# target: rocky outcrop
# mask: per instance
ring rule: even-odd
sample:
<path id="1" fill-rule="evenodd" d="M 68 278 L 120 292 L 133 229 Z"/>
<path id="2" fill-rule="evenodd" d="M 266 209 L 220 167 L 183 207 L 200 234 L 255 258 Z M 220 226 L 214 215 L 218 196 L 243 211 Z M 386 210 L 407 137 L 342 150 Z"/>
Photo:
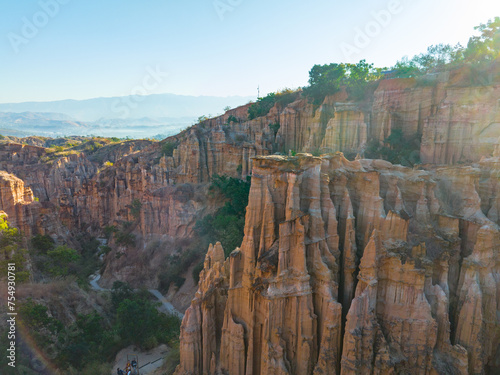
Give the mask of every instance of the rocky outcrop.
<path id="1" fill-rule="evenodd" d="M 0 210 L 12 226 L 18 228 L 24 236 L 29 237 L 35 234 L 53 234 L 61 236 L 67 235 L 64 228 L 60 225 L 55 211 L 52 205 L 48 203 L 39 202 L 34 196 L 31 188 L 26 186 L 24 181 L 15 176 L 4 171 L 0 171 Z"/>
<path id="2" fill-rule="evenodd" d="M 29 234 L 34 224 L 32 207 L 31 205 L 34 201 L 33 193 L 30 188 L 25 186 L 22 180 L 14 176 L 3 171 L 0 171 L 0 208 L 7 216 L 11 224 Z"/>
<path id="3" fill-rule="evenodd" d="M 378 160 L 347 161 L 341 154 L 319 158 L 306 155 L 288 158 L 280 156 L 258 157 L 253 160 L 252 181 L 243 242 L 225 261 L 220 244 L 209 249 L 197 294 L 183 321 L 181 333 L 181 362 L 175 374 L 398 374 L 480 374 L 497 372 L 500 339 L 498 310 L 500 290 L 500 234 L 497 216 L 484 214 L 495 209 L 500 170 L 494 159 L 485 160 L 473 167 L 409 169 Z M 482 204 L 483 197 L 490 197 L 488 204 Z"/>
<path id="4" fill-rule="evenodd" d="M 180 146 L 171 163 L 172 171 L 179 171 L 181 181 L 187 181 L 185 175 L 195 176 L 190 181 L 203 181 L 213 174 L 247 175 L 251 168 L 251 156 L 280 152 L 287 155 L 289 151 L 323 153 L 339 151 L 350 154 L 363 153 L 369 141 L 382 143 L 395 130 L 400 130 L 405 138 L 421 141 L 421 148 L 414 151 L 425 164 L 451 164 L 477 162 L 483 157 L 491 157 L 498 148 L 498 135 L 500 131 L 500 90 L 498 85 L 482 86 L 467 86 L 460 82 L 463 72 L 459 70 L 430 75 L 416 79 L 386 79 L 379 82 L 373 93 L 368 93 L 362 102 L 352 101 L 344 90 L 327 98 L 317 109 L 305 99 L 299 99 L 285 107 L 275 106 L 266 116 L 248 121 L 244 111 L 232 112 L 204 122 L 189 132 L 185 146 Z M 279 124 L 279 129 L 275 135 L 271 124 Z M 229 116 L 235 117 L 240 121 L 228 123 Z M 214 134 L 207 136 L 207 130 Z M 219 162 L 227 159 L 228 163 Z"/>
<path id="5" fill-rule="evenodd" d="M 140 227 L 142 236 L 159 235 L 190 237 L 195 220 L 194 213 L 204 205 L 190 194 L 181 194 L 183 199 L 177 200 L 179 184 L 206 184 L 215 175 L 248 176 L 252 169 L 252 158 L 279 152 L 288 154 L 290 150 L 316 153 L 342 151 L 354 157 L 358 153 L 362 154 L 369 142 L 383 142 L 395 129 L 401 130 L 405 138 L 422 139 L 421 150 L 415 150 L 424 163 L 449 164 L 478 161 L 483 157 L 489 157 L 498 152 L 499 108 L 500 91 L 497 86 L 470 87 L 457 85 L 458 71 L 414 79 L 387 79 L 379 82 L 373 93 L 368 93 L 362 102 L 352 101 L 344 90 L 328 98 L 317 108 L 301 98 L 284 107 L 277 104 L 267 115 L 249 121 L 247 117 L 248 105 L 233 109 L 221 116 L 204 121 L 157 145 L 147 141 L 134 141 L 103 147 L 88 157 L 83 153 L 77 153 L 47 162 L 47 151 L 42 147 L 21 145 L 11 143 L 0 146 L 0 169 L 13 173 L 26 182 L 41 201 L 49 201 L 59 207 L 64 224 L 71 228 L 90 228 L 94 231 L 120 221 L 130 221 L 129 206 L 137 198 L 144 204 L 145 214 L 141 219 Z M 165 143 L 171 143 L 173 154 L 164 155 L 162 149 Z M 115 165 L 101 168 L 103 161 L 111 161 Z"/>
<path id="6" fill-rule="evenodd" d="M 295 101 L 285 106 L 278 104 L 265 116 L 248 121 L 248 105 L 230 110 L 221 116 L 201 122 L 162 142 L 138 141 L 121 142 L 91 151 L 76 148 L 55 158 L 44 147 L 5 143 L 0 144 L 0 168 L 22 179 L 46 211 L 39 227 L 42 232 L 62 235 L 71 231 L 87 231 L 96 236 L 103 236 L 105 227 L 129 225 L 137 239 L 134 248 L 118 250 L 129 255 L 118 260 L 113 253 L 107 261 L 108 267 L 103 276 L 117 275 L 123 280 L 129 280 L 140 257 L 150 263 L 142 272 L 149 275 L 153 263 L 157 263 L 174 247 L 172 243 L 193 238 L 195 222 L 205 215 L 214 211 L 224 203 L 206 200 L 207 186 L 214 174 L 245 178 L 252 173 L 254 157 L 301 152 L 321 153 L 343 151 L 352 159 L 374 144 L 380 144 L 396 130 L 400 130 L 405 138 L 422 139 L 421 149 L 412 150 L 426 163 L 447 164 L 478 162 L 484 157 L 485 164 L 493 154 L 498 156 L 498 101 L 500 97 L 498 86 L 471 87 L 457 85 L 457 72 L 449 72 L 422 79 L 386 79 L 378 82 L 361 102 L 352 101 L 345 90 L 326 98 L 318 108 L 298 95 Z M 345 249 L 336 261 L 339 268 L 339 302 L 344 306 L 349 306 L 356 290 L 357 265 L 374 227 L 380 227 L 386 211 L 404 212 L 409 190 L 419 224 L 435 218 L 439 198 L 428 192 L 434 189 L 422 183 L 404 185 L 394 176 L 381 177 L 379 182 L 368 171 L 365 175 L 340 175 L 330 177 L 336 181 L 329 187 L 336 212 L 338 249 Z M 498 222 L 500 207 L 499 183 L 488 175 L 487 167 L 474 171 L 481 212 L 492 221 Z M 149 244 L 158 240 L 166 244 L 156 256 L 146 250 Z M 383 200 L 372 200 L 362 192 L 372 190 L 379 184 Z M 141 206 L 139 212 L 132 211 L 133 204 Z M 441 216 L 439 223 L 447 222 L 446 216 Z M 26 140 L 34 144 L 42 144 L 38 141 Z M 452 199 L 454 195 L 450 194 L 444 200 Z"/>
<path id="7" fill-rule="evenodd" d="M 215 373 L 215 353 L 220 353 L 220 334 L 225 324 L 224 319 L 224 309 L 228 294 L 224 291 L 228 288 L 229 274 L 229 262 L 225 260 L 224 252 L 219 242 L 215 246 L 211 245 L 205 257 L 204 268 L 200 275 L 199 289 L 190 307 L 187 311 L 181 329 L 184 339 L 182 343 L 182 361 L 186 372 L 191 373 Z M 236 343 L 234 349 L 238 352 L 243 348 Z M 239 368 L 239 363 L 234 363 L 235 368 Z"/>

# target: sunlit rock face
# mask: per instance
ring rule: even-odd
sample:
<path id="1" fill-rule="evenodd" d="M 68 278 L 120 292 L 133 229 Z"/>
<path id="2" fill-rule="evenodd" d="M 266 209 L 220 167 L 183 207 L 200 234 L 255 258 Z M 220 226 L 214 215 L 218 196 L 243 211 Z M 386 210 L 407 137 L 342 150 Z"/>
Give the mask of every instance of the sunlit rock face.
<path id="1" fill-rule="evenodd" d="M 208 184 L 214 175 L 225 175 L 244 178 L 252 173 L 253 157 L 280 153 L 299 152 L 330 153 L 340 151 L 350 155 L 363 154 L 370 142 L 382 143 L 397 129 L 406 138 L 416 137 L 422 140 L 420 149 L 413 152 L 425 163 L 442 165 L 473 162 L 499 155 L 500 86 L 459 86 L 460 70 L 428 77 L 425 84 L 414 79 L 384 79 L 361 101 L 353 101 L 344 90 L 327 97 L 318 108 L 299 95 L 295 101 L 286 106 L 277 105 L 265 116 L 248 121 L 249 104 L 233 109 L 223 115 L 201 122 L 158 144 L 147 141 L 129 141 L 116 148 L 104 148 L 100 154 L 102 161 L 109 160 L 115 164 L 106 168 L 82 153 L 70 155 L 46 163 L 47 151 L 42 147 L 13 144 L 0 144 L 0 168 L 21 178 L 41 202 L 52 202 L 63 224 L 70 229 L 87 230 L 99 235 L 101 228 L 121 222 L 134 220 L 129 209 L 134 200 L 142 201 L 143 206 L 138 229 L 142 238 L 165 236 L 171 238 L 189 238 L 200 213 L 207 209 L 200 186 Z M 173 151 L 167 155 L 162 153 L 164 143 L 171 143 Z"/>
<path id="2" fill-rule="evenodd" d="M 36 209 L 31 205 L 34 201 L 33 193 L 30 188 L 26 187 L 23 181 L 15 176 L 3 171 L 0 171 L 0 210 L 3 211 L 1 215 L 6 217 L 12 225 L 22 230 L 26 233 L 31 233 L 35 225 L 35 218 L 40 208 L 38 204 L 37 209 Z"/>
<path id="3" fill-rule="evenodd" d="M 490 220 L 497 223 L 500 216 L 499 182 L 489 172 L 497 166 L 492 158 L 500 156 L 498 133 L 500 86 L 458 86 L 457 72 L 438 74 L 425 84 L 414 79 L 388 79 L 378 82 L 362 101 L 353 101 L 344 90 L 328 97 L 317 107 L 298 95 L 295 101 L 286 106 L 275 105 L 266 116 L 248 120 L 249 104 L 233 109 L 223 115 L 201 122 L 159 143 L 142 140 L 122 142 L 118 147 L 104 147 L 96 153 L 80 152 L 52 159 L 43 147 L 4 143 L 0 144 L 0 169 L 19 177 L 40 201 L 29 205 L 35 209 L 31 214 L 24 213 L 20 222 L 37 223 L 23 226 L 25 232 L 48 234 L 65 242 L 71 233 L 88 232 L 97 237 L 104 237 L 104 228 L 133 223 L 132 231 L 138 241 L 131 248 L 114 250 L 127 253 L 128 257 L 106 256 L 102 282 L 109 287 L 115 279 L 137 284 L 156 285 L 160 264 L 175 247 L 172 243 L 189 241 L 195 236 L 194 227 L 198 220 L 216 211 L 225 202 L 211 200 L 207 193 L 211 179 L 216 175 L 225 175 L 244 179 L 252 173 L 255 157 L 298 152 L 331 153 L 342 151 L 352 159 L 376 144 L 380 144 L 397 130 L 404 138 L 421 138 L 421 146 L 411 153 L 429 165 L 442 165 L 444 170 L 433 172 L 436 188 L 411 181 L 405 182 L 397 176 L 376 177 L 382 162 L 362 175 L 350 173 L 329 176 L 336 184 L 321 185 L 321 196 L 330 196 L 336 211 L 328 225 L 337 230 L 338 248 L 346 249 L 334 264 L 341 269 L 337 301 L 342 304 L 344 318 L 356 292 L 359 261 L 373 230 L 392 212 L 404 212 L 409 199 L 415 207 L 413 218 L 415 223 L 438 222 L 445 234 L 469 230 L 467 225 L 453 220 L 457 217 L 465 217 L 478 208 Z M 265 230 L 269 238 L 279 236 L 280 224 L 269 213 Z M 481 162 L 483 166 L 447 171 L 445 165 L 468 165 Z M 365 192 L 375 191 L 376 186 L 385 195 L 373 200 Z M 141 204 L 140 214 L 134 215 L 131 208 L 135 201 Z M 147 246 L 158 241 L 164 244 L 153 253 Z M 291 228 L 282 228 L 284 233 L 309 224 L 298 222 Z M 467 196 L 467 206 L 454 205 L 463 196 Z M 439 202 L 446 206 L 445 215 L 439 215 Z M 277 198 L 271 191 L 266 199 L 274 202 Z M 166 144 L 171 144 L 170 152 L 163 152 Z M 462 192 L 458 195 L 452 191 L 455 186 Z M 279 215 L 279 209 L 268 207 Z"/>
<path id="4" fill-rule="evenodd" d="M 290 150 L 298 152 L 330 153 L 339 151 L 353 155 L 363 154 L 369 142 L 377 141 L 381 144 L 396 130 L 401 132 L 405 138 L 415 138 L 421 140 L 420 148 L 414 151 L 423 163 L 440 165 L 477 162 L 483 157 L 499 156 L 500 112 L 500 89 L 499 85 L 481 86 L 468 86 L 460 83 L 463 72 L 459 70 L 427 76 L 422 82 L 413 78 L 381 80 L 366 96 L 363 101 L 352 100 L 344 90 L 326 98 L 318 108 L 299 96 L 296 101 L 284 107 L 277 104 L 267 115 L 248 121 L 248 105 L 231 110 L 221 116 L 206 121 L 174 137 L 179 144 L 172 157 L 167 158 L 165 166 L 178 182 L 205 183 L 215 174 L 239 177 L 248 175 L 252 169 L 252 157 L 272 154 L 277 152 L 288 154 Z M 279 123 L 279 130 L 272 127 Z"/>
<path id="5" fill-rule="evenodd" d="M 300 154 L 296 157 L 269 156 L 254 158 L 249 203 L 247 207 L 244 242 L 225 259 L 220 244 L 210 247 L 200 279 L 199 289 L 182 323 L 181 336 L 181 362 L 175 374 L 471 374 L 494 373 L 499 370 L 500 242 L 498 207 L 499 159 L 488 159 L 471 167 L 409 169 L 378 160 L 357 160 L 350 163 L 340 154 L 320 158 Z"/>

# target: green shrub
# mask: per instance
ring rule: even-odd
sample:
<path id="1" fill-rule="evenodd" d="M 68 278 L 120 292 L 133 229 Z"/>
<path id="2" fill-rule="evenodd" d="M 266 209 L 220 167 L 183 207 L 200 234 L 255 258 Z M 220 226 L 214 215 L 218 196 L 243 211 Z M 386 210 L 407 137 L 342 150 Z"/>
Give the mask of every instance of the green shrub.
<path id="1" fill-rule="evenodd" d="M 276 93 L 269 93 L 266 97 L 262 98 L 258 98 L 257 102 L 252 105 L 248 110 L 248 119 L 250 120 L 267 115 L 271 109 L 275 105 L 276 99 Z"/>
<path id="2" fill-rule="evenodd" d="M 77 241 L 80 245 L 81 250 L 80 253 L 80 257 L 77 263 L 73 265 L 72 270 L 77 277 L 79 285 L 86 287 L 88 286 L 88 277 L 93 274 L 100 268 L 101 262 L 99 256 L 102 251 L 100 242 L 94 237 L 86 233 L 84 233 L 76 236 Z"/>
<path id="3" fill-rule="evenodd" d="M 134 297 L 134 292 L 128 283 L 123 282 L 119 281 L 115 281 L 113 284 L 111 294 L 111 298 L 112 306 L 117 310 L 121 302 L 127 299 L 132 300 Z"/>
<path id="4" fill-rule="evenodd" d="M 36 235 L 31 239 L 31 243 L 33 247 L 38 253 L 45 254 L 50 250 L 54 248 L 55 247 L 55 243 L 53 239 L 49 236 L 47 235 L 38 235 L 40 234 Z"/>
<path id="5" fill-rule="evenodd" d="M 276 93 L 275 100 L 276 104 L 280 107 L 283 108 L 287 106 L 296 100 L 300 97 L 300 92 L 298 91 L 286 88 L 286 89 L 280 91 Z"/>
<path id="6" fill-rule="evenodd" d="M 130 207 L 130 211 L 132 215 L 136 220 L 139 219 L 140 215 L 141 207 L 142 209 L 142 204 L 140 200 L 138 199 L 134 199 Z"/>
<path id="7" fill-rule="evenodd" d="M 303 91 L 304 96 L 307 97 L 310 102 L 317 106 L 322 104 L 326 96 L 334 94 L 339 91 L 341 86 L 344 82 L 346 74 L 346 68 L 345 64 L 332 63 L 327 65 L 314 65 L 309 74 L 309 86 L 304 88 Z"/>
<path id="8" fill-rule="evenodd" d="M 228 124 L 234 123 L 238 123 L 239 121 L 234 115 L 230 115 L 228 118 Z"/>
<path id="9" fill-rule="evenodd" d="M 401 129 L 393 129 L 390 136 L 385 139 L 384 145 L 382 145 L 376 140 L 371 140 L 367 145 L 365 152 L 365 157 L 373 159 L 381 159 L 386 160 L 394 164 L 400 164 L 404 166 L 410 167 L 420 163 L 420 142 L 421 136 L 417 134 L 411 137 L 405 137 L 403 134 Z"/>
<path id="10" fill-rule="evenodd" d="M 194 280 L 197 285 L 198 283 L 200 278 L 200 274 L 204 267 L 204 261 L 202 261 L 199 263 L 193 268 L 192 273 L 193 280 Z"/>
<path id="11" fill-rule="evenodd" d="M 89 360 L 85 361 L 84 366 L 82 370 L 77 370 L 74 374 L 75 375 L 89 375 L 104 374 L 108 374 L 112 372 L 112 364 L 108 363 L 102 363 L 102 360 L 96 360 L 88 361 Z"/>
<path id="12" fill-rule="evenodd" d="M 60 321 L 50 316 L 48 307 L 29 300 L 19 305 L 19 311 L 20 317 L 29 330 L 37 345 L 45 354 L 49 351 L 54 363 L 66 374 L 100 374 L 109 373 L 109 367 L 107 363 L 115 358 L 117 352 L 124 347 L 133 344 L 145 350 L 154 348 L 161 343 L 177 345 L 181 322 L 178 317 L 161 313 L 157 309 L 159 304 L 150 300 L 151 296 L 147 291 L 134 292 L 127 284 L 118 282 L 113 285 L 112 296 L 113 309 L 105 319 L 96 312 L 86 315 L 78 315 L 75 322 L 65 326 Z"/>
<path id="13" fill-rule="evenodd" d="M 33 263 L 36 269 L 46 276 L 63 277 L 70 275 L 75 275 L 79 284 L 83 287 L 88 286 L 88 277 L 96 271 L 100 265 L 99 253 L 100 243 L 97 239 L 85 233 L 76 236 L 76 241 L 79 245 L 79 251 L 68 247 L 65 245 L 56 246 L 53 240 L 50 236 L 37 235 L 31 238 L 31 244 L 32 248 L 31 252 Z"/>
<path id="14" fill-rule="evenodd" d="M 204 115 L 200 116 L 197 119 L 197 123 L 201 123 L 208 120 L 210 116 L 210 114 L 208 117 Z"/>
<path id="15" fill-rule="evenodd" d="M 107 254 L 112 250 L 111 247 L 110 247 L 106 245 L 102 246 L 101 245 L 101 250 L 99 254 L 100 255 L 104 254 L 105 255 Z"/>
<path id="16" fill-rule="evenodd" d="M 48 308 L 40 304 L 36 304 L 30 299 L 28 299 L 27 302 L 20 304 L 19 312 L 23 319 L 23 322 L 27 324 L 30 327 L 36 329 L 46 328 L 50 332 L 54 333 L 60 331 L 62 328 L 62 323 L 56 319 L 48 315 Z"/>
<path id="17" fill-rule="evenodd" d="M 74 265 L 80 259 L 80 255 L 75 250 L 70 248 L 65 245 L 62 245 L 47 251 L 47 255 L 45 263 L 43 265 L 43 269 L 50 274 L 54 276 L 66 276 L 69 274 L 69 270 L 70 266 Z"/>
<path id="18" fill-rule="evenodd" d="M 127 233 L 122 231 L 116 232 L 114 238 L 116 243 L 123 246 L 134 246 L 135 244 L 135 235 L 131 233 Z"/>
<path id="19" fill-rule="evenodd" d="M 274 123 L 270 124 L 269 123 L 269 128 L 273 131 L 275 138 L 280 128 L 280 126 L 279 122 Z"/>
<path id="20" fill-rule="evenodd" d="M 202 249 L 196 249 L 190 248 L 178 254 L 170 255 L 166 260 L 164 266 L 164 271 L 159 276 L 159 288 L 163 291 L 167 291 L 172 283 L 179 288 L 184 284 L 185 278 L 181 276 L 189 267 L 193 262 L 200 258 Z"/>
<path id="21" fill-rule="evenodd" d="M 10 225 L 6 220 L 4 216 L 0 216 L 0 263 L 0 278 L 6 277 L 8 271 L 9 263 L 15 263 L 16 279 L 18 283 L 24 282 L 29 280 L 30 273 L 29 273 L 27 265 L 27 252 L 22 246 L 23 243 L 21 233 L 15 228 L 10 227 Z"/>
<path id="22" fill-rule="evenodd" d="M 162 156 L 166 156 L 169 157 L 173 156 L 173 152 L 177 145 L 175 142 L 170 141 L 166 141 L 162 146 L 161 151 Z"/>
<path id="23" fill-rule="evenodd" d="M 71 325 L 67 331 L 72 333 L 66 337 L 65 344 L 59 356 L 59 361 L 64 363 L 65 365 L 69 364 L 77 369 L 84 368 L 93 360 L 103 359 L 101 352 L 106 330 L 103 318 L 95 312 L 87 315 L 79 315 L 75 323 Z"/>
<path id="24" fill-rule="evenodd" d="M 117 310 L 116 319 L 116 328 L 125 345 L 134 344 L 145 350 L 150 349 L 157 345 L 161 342 L 166 343 L 173 336 L 178 334 L 179 320 L 165 315 L 158 312 L 156 304 L 144 299 L 134 300 L 126 299 L 120 303 Z"/>
<path id="25" fill-rule="evenodd" d="M 112 225 L 113 226 L 106 226 L 104 229 L 104 233 L 106 238 L 109 239 L 113 233 L 114 233 L 118 232 L 118 228 L 116 226 Z"/>
<path id="26" fill-rule="evenodd" d="M 171 346 L 170 350 L 165 358 L 164 363 L 162 367 L 162 369 L 166 375 L 173 375 L 177 366 L 180 364 L 180 354 L 179 343 L 178 341 L 171 345 Z"/>
<path id="27" fill-rule="evenodd" d="M 365 98 L 367 89 L 373 89 L 369 82 L 375 81 L 381 78 L 381 73 L 382 69 L 374 68 L 373 64 L 369 64 L 364 59 L 356 64 L 339 64 L 335 63 L 324 65 L 314 65 L 309 74 L 309 86 L 303 89 L 303 95 L 308 98 L 308 101 L 316 106 L 321 105 L 326 97 L 339 92 L 342 86 L 346 86 L 350 99 L 361 100 Z"/>
<path id="28" fill-rule="evenodd" d="M 227 200 L 224 206 L 213 215 L 208 215 L 196 222 L 195 229 L 198 236 L 204 239 L 203 243 L 213 243 L 220 241 L 224 249 L 226 256 L 237 247 L 240 246 L 243 239 L 246 207 L 248 203 L 248 197 L 250 189 L 250 178 L 248 177 L 245 181 L 238 179 L 225 176 L 214 176 L 210 188 L 211 193 L 216 192 L 220 194 Z"/>
<path id="29" fill-rule="evenodd" d="M 246 136 L 242 134 L 238 134 L 237 136 L 236 134 L 235 141 L 239 143 L 246 141 L 244 140 L 246 140 Z"/>

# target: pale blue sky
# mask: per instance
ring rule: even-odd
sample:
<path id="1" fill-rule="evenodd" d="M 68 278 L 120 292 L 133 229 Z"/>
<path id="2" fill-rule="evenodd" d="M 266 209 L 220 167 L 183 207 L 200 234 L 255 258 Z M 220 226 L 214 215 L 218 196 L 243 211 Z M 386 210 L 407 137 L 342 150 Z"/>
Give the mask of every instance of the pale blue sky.
<path id="1" fill-rule="evenodd" d="M 42 101 L 130 95 L 150 75 L 148 67 L 160 70 L 164 74 L 148 87 L 147 94 L 168 93 L 191 95 L 256 95 L 259 84 L 262 94 L 286 87 L 299 87 L 307 83 L 309 69 L 315 64 L 335 62 L 355 62 L 363 58 L 380 66 L 391 66 L 402 56 L 423 52 L 429 44 L 466 42 L 478 24 L 500 14 L 500 2 L 496 0 L 366 0 L 352 1 L 320 0 L 142 0 L 68 0 L 14 1 L 0 0 L 0 102 Z M 355 45 L 356 29 L 368 30 L 372 35 L 367 46 Z M 374 12 L 393 11 L 385 26 L 377 26 Z M 44 11 L 41 3 L 67 3 Z M 35 30 L 22 30 L 26 20 L 35 23 Z M 348 44 L 358 50 L 350 55 L 342 51 Z M 215 4 L 227 9 L 221 16 L 216 12 Z"/>

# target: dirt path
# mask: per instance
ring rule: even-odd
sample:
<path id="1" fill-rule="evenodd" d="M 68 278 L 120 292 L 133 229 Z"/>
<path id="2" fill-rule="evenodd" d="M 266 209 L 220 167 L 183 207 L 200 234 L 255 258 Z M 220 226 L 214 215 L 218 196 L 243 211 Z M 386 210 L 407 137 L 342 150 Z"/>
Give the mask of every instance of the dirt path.
<path id="1" fill-rule="evenodd" d="M 112 370 L 111 375 L 116 375 L 117 371 L 117 368 L 125 369 L 127 362 L 127 355 L 137 355 L 140 375 L 147 375 L 153 372 L 157 369 L 162 366 L 165 357 L 169 350 L 168 345 L 161 345 L 151 350 L 143 352 L 133 345 L 121 350 L 117 355 Z"/>
<path id="2" fill-rule="evenodd" d="M 99 286 L 98 281 L 100 280 L 101 276 L 100 274 L 96 274 L 98 275 L 93 275 L 90 280 L 90 284 L 93 289 L 97 291 L 107 291 L 107 289 L 105 289 Z"/>
<path id="3" fill-rule="evenodd" d="M 151 290 L 147 290 L 158 299 L 162 304 L 161 308 L 160 306 L 160 311 L 175 315 L 182 319 L 184 315 L 175 309 L 175 308 L 171 303 L 167 301 L 163 295 L 157 290 L 149 289 Z"/>
<path id="4" fill-rule="evenodd" d="M 169 302 L 166 299 L 161 293 L 160 291 L 152 289 L 147 290 L 156 298 L 157 298 L 162 305 L 158 308 L 162 312 L 172 314 L 178 316 L 181 320 L 185 315 L 180 312 Z M 101 277 L 101 276 L 98 272 L 90 277 L 89 283 L 94 290 L 102 292 L 107 291 L 111 291 L 110 289 L 106 289 L 101 287 L 98 283 Z"/>

